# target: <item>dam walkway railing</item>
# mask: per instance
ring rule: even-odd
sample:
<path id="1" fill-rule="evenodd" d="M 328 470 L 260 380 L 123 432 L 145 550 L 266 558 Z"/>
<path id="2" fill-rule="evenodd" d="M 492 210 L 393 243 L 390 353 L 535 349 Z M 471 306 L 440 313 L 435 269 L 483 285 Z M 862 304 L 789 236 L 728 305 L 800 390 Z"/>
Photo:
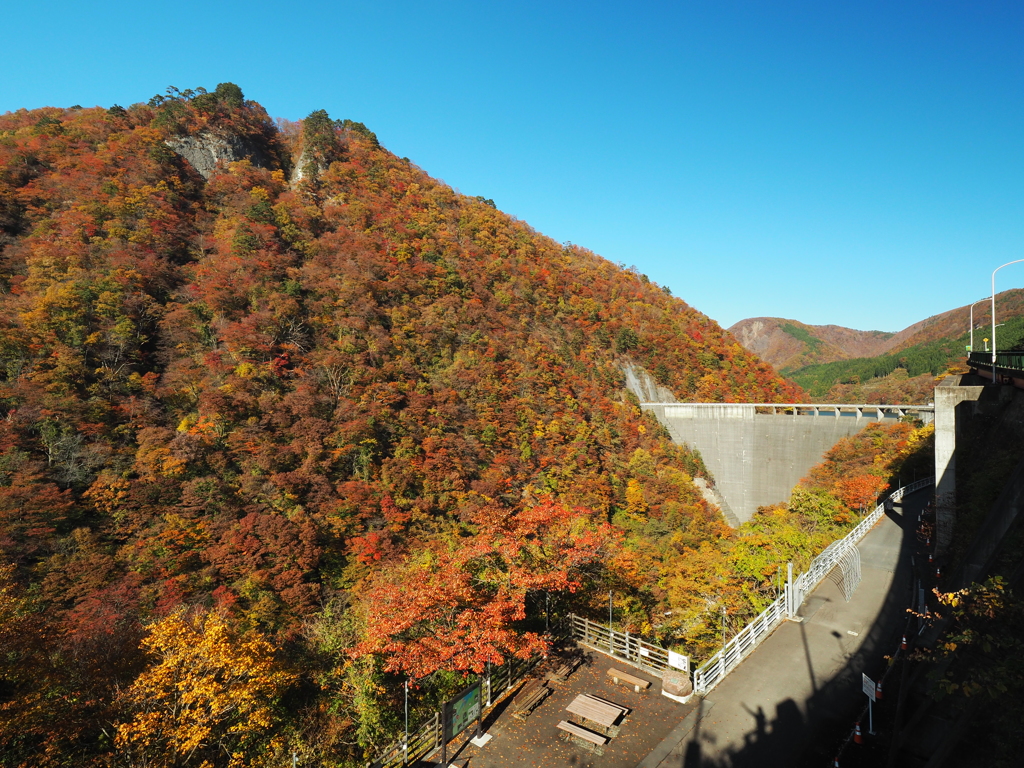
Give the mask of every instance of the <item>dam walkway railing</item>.
<path id="1" fill-rule="evenodd" d="M 779 415 L 848 418 L 881 420 L 886 419 L 900 419 L 913 415 L 928 423 L 934 418 L 934 405 L 862 404 L 778 403 L 727 403 L 641 402 L 641 408 L 669 418 L 724 418 L 753 419 L 755 415 Z"/>
<path id="2" fill-rule="evenodd" d="M 836 541 L 814 559 L 807 570 L 795 579 L 789 578 L 782 595 L 730 640 L 707 661 L 695 670 L 693 684 L 696 693 L 705 694 L 713 688 L 785 620 L 793 618 L 797 614 L 805 599 L 835 567 L 844 565 L 861 539 L 868 533 L 894 503 L 898 502 L 907 494 L 932 485 L 935 478 L 926 478 L 915 482 L 892 493 L 843 538 Z"/>

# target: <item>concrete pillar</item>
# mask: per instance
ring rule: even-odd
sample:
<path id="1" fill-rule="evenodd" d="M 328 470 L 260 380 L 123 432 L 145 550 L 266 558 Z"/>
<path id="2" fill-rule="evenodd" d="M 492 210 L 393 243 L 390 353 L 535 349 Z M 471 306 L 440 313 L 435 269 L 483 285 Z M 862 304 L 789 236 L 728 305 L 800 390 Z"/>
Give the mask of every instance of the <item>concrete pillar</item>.
<path id="1" fill-rule="evenodd" d="M 961 375 L 947 376 L 934 390 L 935 416 L 936 537 L 936 554 L 943 555 L 950 545 L 955 517 L 956 489 L 956 446 L 957 428 L 956 409 L 959 404 L 966 401 L 978 401 L 984 386 L 961 386 Z"/>

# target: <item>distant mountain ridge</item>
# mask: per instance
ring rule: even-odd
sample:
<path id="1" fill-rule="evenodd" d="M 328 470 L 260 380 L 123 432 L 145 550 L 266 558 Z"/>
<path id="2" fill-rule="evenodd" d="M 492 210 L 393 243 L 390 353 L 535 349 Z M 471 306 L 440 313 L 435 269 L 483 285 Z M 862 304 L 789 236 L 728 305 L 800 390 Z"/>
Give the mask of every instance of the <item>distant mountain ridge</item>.
<path id="1" fill-rule="evenodd" d="M 871 358 L 903 350 L 913 346 L 959 336 L 969 329 L 969 304 L 919 321 L 896 333 L 857 330 L 835 325 L 809 325 L 793 319 L 762 317 L 741 320 L 728 329 L 745 349 L 755 354 L 785 374 L 807 366 L 834 362 L 855 358 Z M 997 312 L 1008 319 L 1024 313 L 1024 289 L 1011 289 L 997 295 Z M 989 322 L 988 303 L 975 306 L 975 325 L 984 336 L 984 324 Z"/>
<path id="2" fill-rule="evenodd" d="M 895 334 L 872 331 L 858 331 L 837 326 L 810 326 L 797 321 L 775 318 L 753 318 L 739 322 L 729 329 L 743 346 L 774 366 L 784 375 L 807 390 L 812 398 L 840 402 L 861 401 L 887 403 L 903 402 L 907 403 L 928 402 L 937 376 L 963 369 L 965 351 L 970 342 L 970 305 L 926 318 Z M 1002 350 L 1019 347 L 1024 338 L 1024 290 L 1012 289 L 997 295 L 997 318 L 1002 328 L 998 333 L 998 348 Z M 991 321 L 988 303 L 979 303 L 974 310 L 974 348 L 984 350 Z"/>
<path id="3" fill-rule="evenodd" d="M 743 347 L 756 354 L 779 370 L 799 368 L 810 364 L 831 362 L 856 357 L 870 357 L 885 353 L 901 340 L 904 336 L 880 331 L 861 331 L 834 325 L 817 326 L 790 319 L 765 317 L 745 319 L 729 328 Z"/>

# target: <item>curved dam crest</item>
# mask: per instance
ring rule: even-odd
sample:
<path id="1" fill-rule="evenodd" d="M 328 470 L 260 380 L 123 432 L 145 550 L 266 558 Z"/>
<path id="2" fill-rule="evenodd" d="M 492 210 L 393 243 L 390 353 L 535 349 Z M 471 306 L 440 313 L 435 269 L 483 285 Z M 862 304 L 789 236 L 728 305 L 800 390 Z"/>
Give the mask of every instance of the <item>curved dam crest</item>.
<path id="1" fill-rule="evenodd" d="M 894 421 L 911 412 L 927 421 L 932 421 L 934 409 L 929 406 L 764 404 L 642 403 L 641 409 L 653 412 L 676 442 L 698 450 L 714 480 L 723 515 L 733 527 L 751 519 L 759 507 L 788 501 L 793 488 L 839 439 L 856 433 L 872 422 Z M 778 409 L 790 409 L 789 413 L 778 413 Z"/>

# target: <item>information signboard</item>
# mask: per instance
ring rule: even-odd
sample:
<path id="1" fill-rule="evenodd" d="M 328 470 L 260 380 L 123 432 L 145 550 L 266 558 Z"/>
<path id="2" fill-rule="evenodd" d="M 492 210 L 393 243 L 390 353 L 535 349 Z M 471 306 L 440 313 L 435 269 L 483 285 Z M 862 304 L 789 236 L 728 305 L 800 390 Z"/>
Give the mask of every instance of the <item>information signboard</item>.
<path id="1" fill-rule="evenodd" d="M 445 742 L 449 741 L 459 734 L 479 718 L 481 710 L 481 686 L 479 681 L 458 694 L 458 696 L 444 705 L 444 738 Z"/>
<path id="2" fill-rule="evenodd" d="M 865 695 L 867 695 L 872 702 L 876 700 L 876 688 L 875 684 L 866 674 L 862 673 L 862 690 Z"/>
<path id="3" fill-rule="evenodd" d="M 685 672 L 689 672 L 689 657 L 670 650 L 668 653 L 668 666 L 681 670 Z"/>

